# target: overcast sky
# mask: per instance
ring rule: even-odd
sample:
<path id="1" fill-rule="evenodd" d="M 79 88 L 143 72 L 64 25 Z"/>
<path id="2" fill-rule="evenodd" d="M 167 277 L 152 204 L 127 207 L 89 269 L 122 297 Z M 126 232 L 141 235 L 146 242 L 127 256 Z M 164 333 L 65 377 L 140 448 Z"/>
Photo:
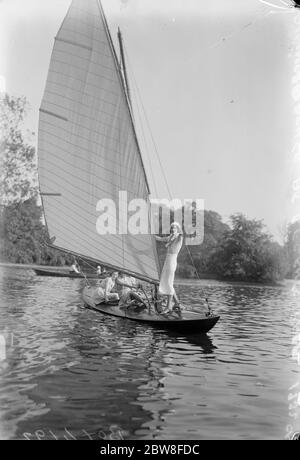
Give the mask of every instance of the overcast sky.
<path id="1" fill-rule="evenodd" d="M 102 0 L 114 40 L 119 25 L 123 33 L 127 53 L 131 88 L 135 100 L 139 89 L 172 195 L 177 198 L 204 198 L 206 208 L 219 212 L 226 220 L 231 213 L 242 212 L 251 218 L 263 219 L 272 233 L 279 239 L 281 226 L 291 215 L 291 154 L 295 138 L 294 104 L 291 96 L 294 58 L 291 49 L 295 32 L 295 12 L 273 8 L 258 0 Z M 7 93 L 18 95 L 26 95 L 32 108 L 27 123 L 31 130 L 37 132 L 38 112 L 44 89 L 54 38 L 71 0 L 2 0 L 0 4 L 0 75 L 5 76 Z M 135 115 L 153 195 L 167 197 L 166 187 L 147 131 L 148 154 L 141 133 L 137 107 Z M 275 5 L 282 6 L 284 2 L 273 0 Z"/>

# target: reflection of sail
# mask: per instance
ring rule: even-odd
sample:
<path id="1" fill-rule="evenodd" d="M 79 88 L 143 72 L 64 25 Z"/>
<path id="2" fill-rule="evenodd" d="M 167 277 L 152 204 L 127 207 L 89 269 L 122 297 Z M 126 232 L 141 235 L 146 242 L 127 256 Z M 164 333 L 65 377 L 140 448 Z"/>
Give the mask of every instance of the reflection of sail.
<path id="1" fill-rule="evenodd" d="M 156 332 L 153 335 L 152 340 L 144 351 L 147 362 L 147 381 L 143 384 L 139 386 L 139 392 L 137 400 L 135 404 L 139 405 L 144 410 L 148 412 L 151 418 L 143 423 L 143 426 L 139 430 L 135 432 L 135 437 L 144 439 L 149 438 L 159 438 L 159 434 L 163 427 L 166 415 L 172 411 L 173 401 L 170 400 L 165 388 L 164 383 L 167 373 L 167 367 L 164 361 L 166 351 L 165 346 L 165 336 Z"/>
<path id="2" fill-rule="evenodd" d="M 181 396 L 173 394 L 168 382 L 174 381 L 174 363 L 170 351 L 170 346 L 178 352 L 183 345 L 188 345 L 189 349 L 191 344 L 194 355 L 211 354 L 214 348 L 211 339 L 205 335 L 193 335 L 181 336 L 175 332 L 169 331 L 164 331 L 160 332 L 152 330 L 153 335 L 152 340 L 148 347 L 144 348 L 143 352 L 148 362 L 147 370 L 148 374 L 148 381 L 139 387 L 139 395 L 136 403 L 142 406 L 144 410 L 151 414 L 151 420 L 144 422 L 143 427 L 134 433 L 137 438 L 149 438 L 149 433 L 154 438 L 163 439 L 165 428 L 168 424 L 169 417 L 173 417 L 176 412 L 177 404 L 180 404 Z"/>
<path id="3" fill-rule="evenodd" d="M 184 343 L 196 346 L 195 347 L 194 352 L 196 353 L 204 354 L 208 355 L 213 353 L 213 350 L 217 348 L 213 343 L 212 339 L 205 334 L 187 334 L 183 336 L 180 336 L 174 332 L 170 331 L 168 333 L 169 338 L 173 341 L 173 343 L 180 347 L 180 343 Z"/>
<path id="4" fill-rule="evenodd" d="M 39 177 L 45 215 L 50 236 L 55 238 L 55 246 L 118 269 L 122 269 L 144 279 L 155 281 L 159 279 L 156 246 L 148 227 L 148 234 L 127 234 L 127 215 L 119 214 L 119 191 L 126 190 L 128 202 L 134 199 L 142 199 L 149 204 L 149 188 L 122 77 L 100 0 L 73 0 L 71 6 L 55 40 L 45 92 L 40 111 L 38 156 L 39 164 Z M 97 203 L 101 199 L 109 200 L 117 207 L 118 223 L 117 234 L 98 234 L 96 228 L 98 216 Z"/>

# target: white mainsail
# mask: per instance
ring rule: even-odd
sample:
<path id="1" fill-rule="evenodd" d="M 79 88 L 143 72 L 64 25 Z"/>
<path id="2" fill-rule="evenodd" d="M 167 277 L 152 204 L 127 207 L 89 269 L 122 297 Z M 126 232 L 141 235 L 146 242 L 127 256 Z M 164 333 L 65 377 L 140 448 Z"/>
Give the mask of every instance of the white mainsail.
<path id="1" fill-rule="evenodd" d="M 120 191 L 127 191 L 128 201 L 137 198 L 149 201 L 149 188 L 128 102 L 113 46 L 101 4 L 98 0 L 74 0 L 56 37 L 45 91 L 40 111 L 38 150 L 40 188 L 46 221 L 50 237 L 55 237 L 55 246 L 78 255 L 133 274 L 140 278 L 156 282 L 159 278 L 159 268 L 155 242 L 151 234 L 113 234 L 99 235 L 96 230 L 96 223 L 100 213 L 96 211 L 97 202 L 102 199 L 111 199 L 118 205 Z"/>

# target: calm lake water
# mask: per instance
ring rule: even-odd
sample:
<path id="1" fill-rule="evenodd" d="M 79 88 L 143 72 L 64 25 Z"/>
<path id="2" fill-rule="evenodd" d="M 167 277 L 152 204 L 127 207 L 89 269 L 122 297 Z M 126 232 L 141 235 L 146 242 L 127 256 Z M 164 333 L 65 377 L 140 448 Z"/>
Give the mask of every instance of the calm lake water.
<path id="1" fill-rule="evenodd" d="M 289 414 L 289 394 L 294 384 L 300 393 L 299 366 L 292 356 L 293 340 L 298 332 L 296 320 L 300 318 L 300 297 L 290 284 L 282 287 L 236 285 L 212 281 L 184 283 L 177 289 L 185 305 L 200 303 L 202 286 L 206 289 L 215 312 L 221 315 L 221 320 L 209 334 L 188 336 L 166 332 L 102 315 L 83 308 L 80 293 L 85 283 L 81 280 L 36 277 L 31 270 L 0 267 L 0 332 L 6 339 L 6 359 L 0 361 L 0 439 L 56 439 L 121 437 L 128 439 L 284 439 L 288 425 L 295 427 L 297 422 Z"/>

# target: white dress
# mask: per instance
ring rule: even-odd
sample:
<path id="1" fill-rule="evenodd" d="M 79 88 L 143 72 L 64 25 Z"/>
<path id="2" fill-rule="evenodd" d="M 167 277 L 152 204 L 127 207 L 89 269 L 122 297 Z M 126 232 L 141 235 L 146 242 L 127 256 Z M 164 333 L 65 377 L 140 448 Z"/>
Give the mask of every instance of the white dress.
<path id="1" fill-rule="evenodd" d="M 168 250 L 161 274 L 159 288 L 159 294 L 164 295 L 174 295 L 175 291 L 174 290 L 174 281 L 175 273 L 177 266 L 177 257 L 180 250 L 182 246 L 182 238 L 181 236 L 178 238 L 168 246 Z"/>

